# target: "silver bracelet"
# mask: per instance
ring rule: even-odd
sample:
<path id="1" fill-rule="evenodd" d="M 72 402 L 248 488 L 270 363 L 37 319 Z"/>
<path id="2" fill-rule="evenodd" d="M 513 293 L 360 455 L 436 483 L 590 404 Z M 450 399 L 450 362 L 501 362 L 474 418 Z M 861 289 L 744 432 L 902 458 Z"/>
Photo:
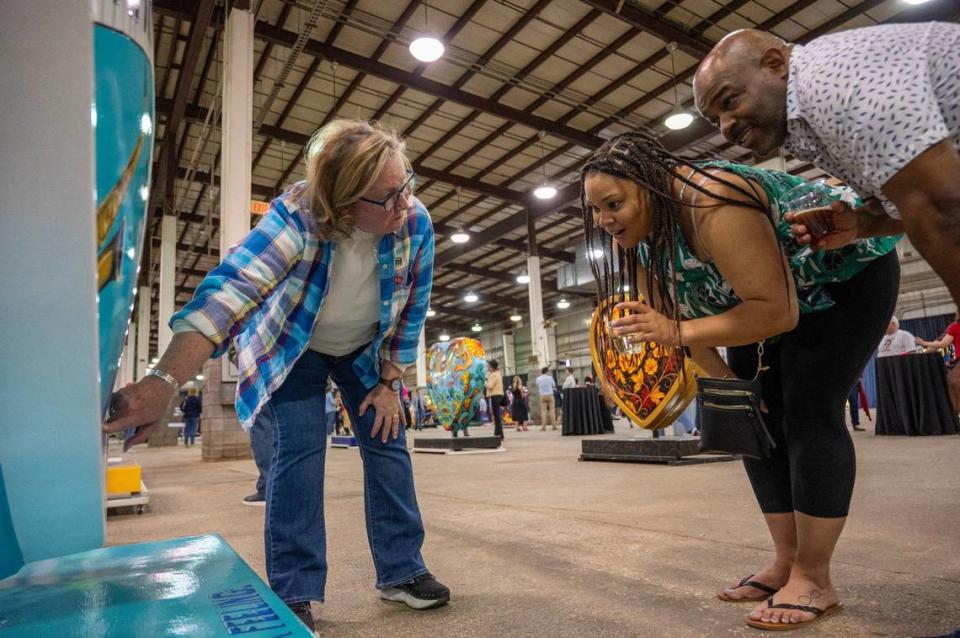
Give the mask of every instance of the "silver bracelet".
<path id="1" fill-rule="evenodd" d="M 181 384 L 173 376 L 162 370 L 156 367 L 154 367 L 145 374 L 145 376 L 153 376 L 161 379 L 172 386 L 175 391 L 179 389 Z"/>

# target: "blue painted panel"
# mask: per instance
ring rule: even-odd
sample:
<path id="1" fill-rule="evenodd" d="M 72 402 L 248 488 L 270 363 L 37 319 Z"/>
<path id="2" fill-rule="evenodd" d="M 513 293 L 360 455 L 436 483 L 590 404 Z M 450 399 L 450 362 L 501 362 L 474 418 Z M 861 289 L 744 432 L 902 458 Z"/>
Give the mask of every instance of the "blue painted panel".
<path id="1" fill-rule="evenodd" d="M 149 198 L 150 171 L 155 123 L 152 65 L 146 52 L 128 36 L 97 23 L 94 28 L 95 104 L 93 114 L 96 150 L 97 254 L 100 361 L 100 388 L 101 410 L 105 410 L 114 382 L 132 309 L 143 239 L 145 217 Z"/>
<path id="2" fill-rule="evenodd" d="M 247 634 L 260 638 L 305 637 L 313 635 L 220 537 L 213 535 L 99 549 L 28 564 L 16 575 L 0 582 L 0 638 L 26 637 L 33 638 L 103 638 L 174 637 L 205 638 Z"/>

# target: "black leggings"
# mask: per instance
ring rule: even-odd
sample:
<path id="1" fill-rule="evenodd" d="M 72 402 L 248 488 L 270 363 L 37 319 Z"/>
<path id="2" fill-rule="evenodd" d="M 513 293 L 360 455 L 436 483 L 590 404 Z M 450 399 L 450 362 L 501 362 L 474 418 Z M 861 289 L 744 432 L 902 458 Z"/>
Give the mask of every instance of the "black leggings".
<path id="1" fill-rule="evenodd" d="M 900 270 L 896 253 L 892 252 L 873 262 L 855 277 L 845 282 L 825 286 L 836 305 L 826 310 L 802 315 L 796 328 L 765 347 L 764 364 L 771 367 L 761 375 L 762 395 L 769 411 L 763 418 L 777 446 L 770 458 L 763 460 L 745 459 L 744 464 L 759 505 L 764 513 L 800 512 L 811 516 L 831 518 L 847 516 L 856 473 L 854 447 L 844 421 L 844 404 L 853 386 L 885 332 L 896 305 Z M 757 364 L 757 347 L 751 345 L 729 348 L 728 355 L 730 366 L 739 378 L 753 378 Z"/>

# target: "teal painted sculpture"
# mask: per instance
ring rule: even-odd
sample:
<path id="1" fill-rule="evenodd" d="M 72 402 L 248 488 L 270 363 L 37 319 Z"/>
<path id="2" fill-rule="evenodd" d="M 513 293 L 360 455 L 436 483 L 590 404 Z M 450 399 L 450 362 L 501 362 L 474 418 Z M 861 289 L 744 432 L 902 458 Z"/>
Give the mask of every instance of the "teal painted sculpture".
<path id="1" fill-rule="evenodd" d="M 96 24 L 94 28 L 95 100 L 93 119 L 96 146 L 97 246 L 97 277 L 100 351 L 101 409 L 105 411 L 114 383 L 132 309 L 142 249 L 150 180 L 150 165 L 153 147 L 154 107 L 152 63 L 147 52 L 133 39 L 107 26 Z"/>
<path id="2" fill-rule="evenodd" d="M 470 338 L 459 338 L 435 344 L 430 348 L 427 357 L 429 379 L 428 384 L 428 392 L 435 408 L 437 419 L 445 430 L 454 432 L 455 435 L 467 428 L 470 423 L 478 418 L 480 398 L 483 394 L 486 369 L 485 354 L 483 347 L 477 340 Z"/>
<path id="3" fill-rule="evenodd" d="M 0 580 L 17 572 L 24 564 L 23 558 L 15 532 L 7 498 L 2 469 L 0 466 Z"/>

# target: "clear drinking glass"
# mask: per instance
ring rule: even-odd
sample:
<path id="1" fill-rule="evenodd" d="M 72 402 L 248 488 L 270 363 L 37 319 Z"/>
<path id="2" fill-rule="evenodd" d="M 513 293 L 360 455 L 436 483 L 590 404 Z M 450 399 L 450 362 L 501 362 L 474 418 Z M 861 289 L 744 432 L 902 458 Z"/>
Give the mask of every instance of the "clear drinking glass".
<path id="1" fill-rule="evenodd" d="M 605 319 L 605 326 L 608 335 L 612 341 L 615 350 L 618 354 L 631 355 L 639 354 L 642 350 L 644 341 L 637 334 L 621 335 L 614 334 L 614 328 L 611 324 L 612 319 L 628 316 L 634 313 L 629 310 L 618 310 L 616 314 L 612 314 Z M 643 300 L 642 295 L 640 300 Z"/>
<path id="2" fill-rule="evenodd" d="M 782 211 L 795 213 L 792 224 L 800 223 L 804 225 L 814 242 L 835 230 L 833 213 L 828 209 L 833 202 L 842 200 L 842 192 L 828 185 L 825 180 L 821 179 L 798 185 L 785 193 L 778 199 Z M 805 258 L 814 252 L 811 248 L 807 247 L 795 258 Z"/>

